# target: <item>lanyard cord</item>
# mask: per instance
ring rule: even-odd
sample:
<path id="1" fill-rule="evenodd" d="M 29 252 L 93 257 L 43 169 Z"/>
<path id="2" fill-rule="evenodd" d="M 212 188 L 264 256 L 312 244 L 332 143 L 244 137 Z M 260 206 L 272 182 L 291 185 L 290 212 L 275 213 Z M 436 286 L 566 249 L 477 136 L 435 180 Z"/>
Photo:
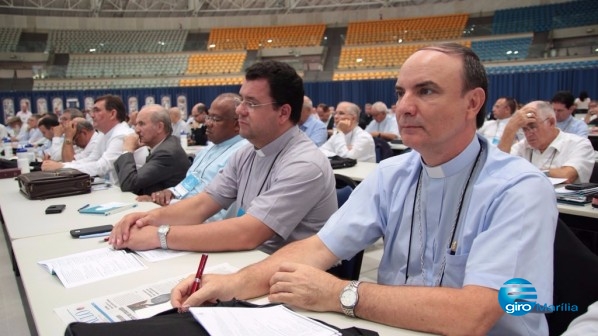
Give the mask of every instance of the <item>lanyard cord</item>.
<path id="1" fill-rule="evenodd" d="M 420 218 L 420 243 L 422 240 L 421 225 L 422 227 L 421 218 L 421 212 L 419 208 L 422 178 L 423 172 L 423 168 L 421 165 L 418 180 L 416 186 L 415 195 L 412 207 L 412 213 L 407 259 L 405 275 L 405 285 L 409 277 L 409 270 L 411 250 L 413 232 L 416 204 L 418 204 L 418 215 Z M 462 191 L 456 217 L 451 231 L 450 238 L 448 241 L 448 247 L 450 250 L 452 243 L 456 241 L 454 240 L 462 209 L 463 202 L 473 176 L 474 172 L 480 161 L 481 155 L 483 151 L 483 145 L 480 141 L 480 150 L 479 150 L 474 164 L 471 170 L 465 185 Z M 437 285 L 441 285 L 444 277 L 446 261 L 446 254 L 445 252 L 440 272 L 439 280 L 437 281 Z M 421 259 L 422 277 L 424 277 L 424 246 L 422 241 L 421 245 Z M 424 286 L 425 284 L 425 278 L 423 278 Z"/>

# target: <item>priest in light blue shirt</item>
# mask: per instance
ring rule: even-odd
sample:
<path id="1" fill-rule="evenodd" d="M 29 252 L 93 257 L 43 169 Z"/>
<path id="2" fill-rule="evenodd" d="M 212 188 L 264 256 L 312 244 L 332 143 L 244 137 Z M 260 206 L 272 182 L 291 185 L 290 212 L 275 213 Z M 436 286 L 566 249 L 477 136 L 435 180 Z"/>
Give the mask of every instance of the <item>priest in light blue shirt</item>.
<path id="1" fill-rule="evenodd" d="M 325 143 L 328 137 L 327 132 L 326 125 L 314 115 L 313 103 L 309 97 L 304 96 L 304 101 L 301 114 L 301 118 L 298 124 L 299 127 L 318 147 Z"/>

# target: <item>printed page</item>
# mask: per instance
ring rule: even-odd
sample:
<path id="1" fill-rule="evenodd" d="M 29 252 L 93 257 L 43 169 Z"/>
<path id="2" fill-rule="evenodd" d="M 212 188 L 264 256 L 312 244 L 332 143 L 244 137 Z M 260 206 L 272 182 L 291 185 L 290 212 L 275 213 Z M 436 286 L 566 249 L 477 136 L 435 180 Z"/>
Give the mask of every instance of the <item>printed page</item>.
<path id="1" fill-rule="evenodd" d="M 148 268 L 132 253 L 128 253 L 123 250 L 114 250 L 108 247 L 105 247 L 49 260 L 41 261 L 38 263 L 58 276 L 58 277 L 66 288 L 70 288 L 102 280 L 109 278 L 142 270 Z"/>
<path id="2" fill-rule="evenodd" d="M 150 262 L 155 262 L 169 259 L 192 253 L 187 251 L 166 250 L 160 249 L 155 249 L 153 250 L 139 251 L 135 251 L 136 255 L 137 254 L 146 260 Z"/>
<path id="3" fill-rule="evenodd" d="M 132 290 L 118 293 L 103 297 L 91 299 L 91 300 L 62 307 L 55 308 L 54 310 L 59 317 L 65 322 L 65 326 L 72 322 L 98 323 L 101 322 L 114 322 L 132 320 L 150 317 L 172 308 L 170 301 L 170 293 L 172 288 L 192 273 L 190 269 L 190 273 L 166 279 L 155 283 L 143 285 Z M 227 263 L 223 263 L 206 268 L 206 273 L 219 274 L 229 274 L 237 271 L 239 269 Z"/>
<path id="4" fill-rule="evenodd" d="M 189 309 L 195 318 L 208 332 L 212 336 L 276 336 L 283 335 L 306 336 L 316 336 L 341 335 L 340 332 L 302 315 L 296 313 L 287 308 L 282 305 L 262 308 L 238 308 L 216 307 L 193 307 Z"/>

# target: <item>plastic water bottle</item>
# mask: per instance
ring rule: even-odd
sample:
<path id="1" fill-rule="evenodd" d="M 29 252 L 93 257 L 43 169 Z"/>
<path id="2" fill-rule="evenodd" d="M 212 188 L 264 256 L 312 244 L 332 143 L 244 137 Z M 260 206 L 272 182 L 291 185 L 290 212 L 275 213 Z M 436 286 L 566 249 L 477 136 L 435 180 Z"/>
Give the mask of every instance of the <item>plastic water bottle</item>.
<path id="1" fill-rule="evenodd" d="M 4 155 L 6 159 L 11 159 L 13 156 L 13 151 L 12 147 L 11 140 L 10 138 L 4 138 L 3 141 L 3 145 Z"/>
<path id="2" fill-rule="evenodd" d="M 181 145 L 183 149 L 187 149 L 188 147 L 187 133 L 185 131 L 181 131 L 180 136 Z"/>

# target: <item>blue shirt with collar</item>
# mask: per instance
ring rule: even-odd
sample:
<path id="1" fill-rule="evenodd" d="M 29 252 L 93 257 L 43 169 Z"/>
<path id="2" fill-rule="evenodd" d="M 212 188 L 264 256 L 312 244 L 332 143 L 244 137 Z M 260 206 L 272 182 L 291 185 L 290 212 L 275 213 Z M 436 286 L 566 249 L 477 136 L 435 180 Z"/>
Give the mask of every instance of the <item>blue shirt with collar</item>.
<path id="1" fill-rule="evenodd" d="M 583 120 L 577 119 L 570 115 L 568 118 L 561 122 L 557 122 L 557 127 L 564 132 L 576 134 L 582 137 L 587 138 L 589 133 L 588 126 Z"/>
<path id="2" fill-rule="evenodd" d="M 453 159 L 437 167 L 429 167 L 423 164 L 420 154 L 415 151 L 382 161 L 376 170 L 360 183 L 346 203 L 329 220 L 317 235 L 339 259 L 347 259 L 384 237 L 384 252 L 378 269 L 378 283 L 388 285 L 436 286 L 441 277 L 443 287 L 461 288 L 466 285 L 474 285 L 499 290 L 506 281 L 515 278 L 525 278 L 535 286 L 540 304 L 552 304 L 553 276 L 552 264 L 554 235 L 558 214 L 553 187 L 541 172 L 523 159 L 502 152 L 477 135 L 465 150 Z M 504 315 L 490 331 L 489 335 L 546 335 L 548 331 L 545 316 L 531 313 L 523 316 Z M 462 192 L 481 145 L 483 149 L 479 166 L 472 176 L 471 184 L 465 195 L 461 215 L 455 230 L 456 252 L 451 254 L 451 233 Z M 415 202 L 415 190 L 421 170 L 422 182 L 419 212 Z M 426 277 L 422 276 L 421 253 Z M 442 273 L 442 264 L 445 260 L 446 266 Z"/>
<path id="3" fill-rule="evenodd" d="M 176 190 L 181 186 L 183 182 L 174 187 L 168 189 L 175 195 L 176 199 L 183 199 L 191 197 L 201 192 L 223 168 L 232 154 L 242 147 L 248 144 L 247 140 L 243 139 L 240 135 L 236 136 L 218 144 L 213 144 L 202 149 L 197 153 L 191 166 L 187 172 L 186 176 L 195 175 L 199 182 L 185 195 L 180 195 Z M 207 222 L 216 221 L 235 216 L 236 210 L 236 206 L 232 206 L 227 209 L 223 209 L 208 219 Z"/>
<path id="4" fill-rule="evenodd" d="M 306 121 L 301 125 L 299 127 L 318 147 L 325 143 L 328 137 L 326 126 L 324 123 L 313 115 L 310 115 Z"/>

